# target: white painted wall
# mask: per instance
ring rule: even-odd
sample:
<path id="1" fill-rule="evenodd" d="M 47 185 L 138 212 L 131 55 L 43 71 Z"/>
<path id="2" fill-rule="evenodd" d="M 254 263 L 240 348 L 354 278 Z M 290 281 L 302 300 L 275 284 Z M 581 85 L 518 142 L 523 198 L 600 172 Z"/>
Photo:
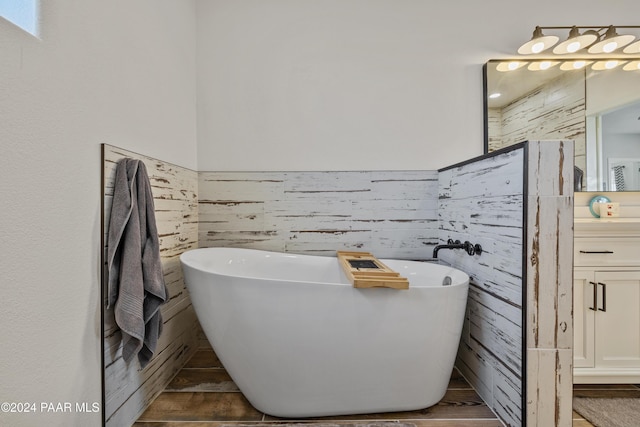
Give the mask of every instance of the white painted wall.
<path id="1" fill-rule="evenodd" d="M 100 143 L 109 143 L 189 167 L 196 168 L 195 87 L 195 9 L 192 0 L 110 0 L 42 0 L 41 41 L 0 18 L 0 255 L 0 402 L 36 402 L 38 414 L 0 414 L 0 425 L 23 426 L 100 426 L 102 414 L 40 413 L 40 402 L 71 403 L 101 401 L 99 258 L 100 244 Z"/>
<path id="2" fill-rule="evenodd" d="M 640 12 L 640 1 L 622 0 L 604 3 L 594 0 L 515 2 L 506 0 L 441 2 L 419 0 L 198 0 L 198 165 L 200 170 L 319 170 L 436 169 L 483 153 L 482 64 L 489 59 L 513 56 L 519 45 L 530 38 L 535 26 L 625 23 Z"/>

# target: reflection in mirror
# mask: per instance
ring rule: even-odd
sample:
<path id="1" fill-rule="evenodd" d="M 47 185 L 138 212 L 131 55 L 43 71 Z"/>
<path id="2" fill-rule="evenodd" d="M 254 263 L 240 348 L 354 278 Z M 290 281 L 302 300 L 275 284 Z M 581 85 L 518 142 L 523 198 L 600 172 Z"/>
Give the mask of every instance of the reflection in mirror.
<path id="1" fill-rule="evenodd" d="M 588 67 L 573 69 L 573 61 L 557 62 L 547 69 L 541 69 L 541 60 L 529 61 L 528 65 L 522 63 L 513 70 L 508 70 L 505 60 L 491 60 L 485 66 L 486 91 L 485 98 L 485 151 L 489 152 L 527 140 L 569 139 L 575 141 L 576 191 L 640 191 L 640 89 L 640 71 L 637 67 L 632 71 L 623 70 L 622 65 L 613 70 L 594 70 Z M 619 120 L 626 122 L 624 128 Z"/>
<path id="2" fill-rule="evenodd" d="M 636 101 L 624 106 L 586 115 L 587 130 L 586 139 L 590 162 L 586 165 L 589 178 L 586 184 L 588 191 L 640 191 L 640 101 Z M 636 86 L 639 90 L 640 86 Z"/>

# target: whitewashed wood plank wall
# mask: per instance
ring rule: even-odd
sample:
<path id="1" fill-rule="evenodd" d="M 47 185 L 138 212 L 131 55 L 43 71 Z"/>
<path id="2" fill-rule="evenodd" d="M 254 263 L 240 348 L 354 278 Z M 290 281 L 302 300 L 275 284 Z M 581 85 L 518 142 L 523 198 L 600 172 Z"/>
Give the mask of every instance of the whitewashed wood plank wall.
<path id="1" fill-rule="evenodd" d="M 569 141 L 530 141 L 493 156 L 441 171 L 439 188 L 440 242 L 451 238 L 481 244 L 485 253 L 471 257 L 462 251 L 441 251 L 441 258 L 446 262 L 469 273 L 471 280 L 465 324 L 456 365 L 486 401 L 508 426 L 543 426 L 570 427 L 572 422 L 572 327 L 573 181 L 573 143 Z M 526 374 L 523 379 L 523 349 L 526 348 Z M 526 408 L 523 408 L 523 387 L 526 387 Z M 523 306 L 523 291 L 526 295 L 526 307 Z M 521 418 L 526 409 L 526 424 Z"/>
<path id="2" fill-rule="evenodd" d="M 364 171 L 359 172 L 200 172 L 199 177 L 199 243 L 201 247 L 246 247 L 277 251 L 334 256 L 336 250 L 344 249 L 369 251 L 382 258 L 429 259 L 437 239 L 437 171 Z"/>
<path id="3" fill-rule="evenodd" d="M 439 177 L 440 187 L 439 192 L 440 240 L 442 244 L 449 238 L 481 245 L 484 251 L 481 255 L 470 256 L 462 250 L 440 250 L 439 257 L 445 262 L 468 273 L 471 277 L 465 322 L 456 365 L 461 372 L 472 384 L 485 401 L 508 426 L 521 426 L 522 392 L 523 283 L 522 276 L 524 185 L 523 167 L 524 163 L 524 149 L 517 149 L 499 155 L 441 171 Z"/>
<path id="4" fill-rule="evenodd" d="M 586 99 L 584 70 L 570 73 L 563 73 L 557 78 L 499 109 L 489 109 L 488 113 L 489 145 L 489 150 L 492 151 L 521 142 L 529 140 L 574 140 L 575 165 L 586 171 L 586 136 L 585 117 Z"/>
<path id="5" fill-rule="evenodd" d="M 368 250 L 381 257 L 430 260 L 434 245 L 450 238 L 480 243 L 486 252 L 473 258 L 459 251 L 440 250 L 440 258 L 470 274 L 472 280 L 462 341 L 456 365 L 507 425 L 521 426 L 523 386 L 523 348 L 527 348 L 527 426 L 571 425 L 571 317 L 572 195 L 572 144 L 557 142 L 530 142 L 500 154 L 441 171 L 286 172 L 194 172 L 113 147 L 105 148 L 105 177 L 111 177 L 117 159 L 126 156 L 144 160 L 152 180 L 167 279 L 173 300 L 163 308 L 166 336 L 160 341 L 164 349 L 144 371 L 123 365 L 117 344 L 120 336 L 108 312 L 105 324 L 105 343 L 107 403 L 105 410 L 110 425 L 129 425 L 190 356 L 196 345 L 198 326 L 182 278 L 178 257 L 184 250 L 200 246 L 245 247 L 279 251 L 333 256 L 337 249 Z M 527 278 L 527 310 L 523 311 L 523 270 Z M 107 178 L 105 189 L 105 213 L 109 210 L 111 189 Z M 551 416 L 557 424 L 546 424 Z M 526 344 L 522 343 L 526 326 Z M 523 312 L 528 318 L 523 326 Z"/>
<path id="6" fill-rule="evenodd" d="M 573 346 L 573 249 L 574 195 L 573 191 L 574 151 L 573 141 L 529 143 L 527 147 L 528 191 L 526 254 L 527 286 L 527 336 L 526 340 L 527 374 L 527 426 L 544 427 L 549 426 L 568 427 L 572 426 Z"/>
<path id="7" fill-rule="evenodd" d="M 109 145 L 103 145 L 104 201 L 103 239 L 106 244 L 116 162 L 125 157 L 142 160 L 146 166 L 152 187 L 164 277 L 171 299 L 161 308 L 163 319 L 163 330 L 158 343 L 156 353 L 145 369 L 141 369 L 136 358 L 127 365 L 122 358 L 121 334 L 115 322 L 112 309 L 106 309 L 106 294 L 103 295 L 104 314 L 105 400 L 104 413 L 107 426 L 122 426 L 131 425 L 190 358 L 198 347 L 197 331 L 199 327 L 183 278 L 178 256 L 186 250 L 197 247 L 198 208 L 197 197 L 197 172 Z M 105 272 L 106 250 L 103 246 L 103 268 Z"/>

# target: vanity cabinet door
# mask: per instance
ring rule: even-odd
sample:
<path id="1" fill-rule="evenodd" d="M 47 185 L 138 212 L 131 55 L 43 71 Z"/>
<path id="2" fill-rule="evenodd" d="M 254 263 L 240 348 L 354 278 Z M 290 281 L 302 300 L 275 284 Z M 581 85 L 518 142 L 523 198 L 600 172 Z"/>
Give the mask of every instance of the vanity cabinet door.
<path id="1" fill-rule="evenodd" d="M 594 321 L 595 317 L 594 294 L 594 272 L 591 270 L 574 270 L 574 277 L 574 367 L 579 368 L 587 367 L 590 368 L 594 367 L 595 361 L 595 328 Z"/>
<path id="2" fill-rule="evenodd" d="M 595 273 L 595 283 L 597 283 L 598 305 L 595 313 L 596 357 L 595 365 L 599 367 L 640 367 L 640 271 L 600 271 Z"/>

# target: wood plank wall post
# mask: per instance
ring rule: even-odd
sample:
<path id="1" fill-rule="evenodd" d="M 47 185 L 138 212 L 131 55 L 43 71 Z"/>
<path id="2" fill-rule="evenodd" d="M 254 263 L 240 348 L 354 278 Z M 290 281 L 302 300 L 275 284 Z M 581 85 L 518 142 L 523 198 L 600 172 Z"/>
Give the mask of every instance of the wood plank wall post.
<path id="1" fill-rule="evenodd" d="M 527 205 L 526 218 L 527 225 L 526 256 L 527 282 L 527 355 L 527 427 L 568 427 L 572 426 L 573 346 L 573 322 L 572 318 L 573 298 L 573 182 L 574 148 L 573 141 L 541 141 L 528 143 Z"/>
<path id="2" fill-rule="evenodd" d="M 443 261 L 468 273 L 471 279 L 466 319 L 456 365 L 487 403 L 508 426 L 570 427 L 572 422 L 572 357 L 573 335 L 572 323 L 573 249 L 573 141 L 528 141 L 439 171 L 439 240 L 442 244 L 449 238 L 481 244 L 484 250 L 481 256 L 469 257 L 461 251 L 440 251 Z"/>
<path id="3" fill-rule="evenodd" d="M 523 421 L 523 278 L 522 255 L 523 251 L 524 167 L 524 149 L 522 144 L 514 147 L 440 170 L 439 177 L 439 239 L 442 244 L 451 239 L 481 244 L 483 251 L 481 255 L 470 256 L 463 250 L 444 250 L 439 253 L 440 261 L 468 273 L 470 281 L 466 316 L 456 366 L 488 405 L 509 426 L 521 426 Z"/>
<path id="4" fill-rule="evenodd" d="M 145 369 L 141 369 L 136 358 L 127 365 L 121 357 L 121 334 L 115 322 L 112 309 L 106 309 L 106 272 L 103 276 L 103 296 L 104 394 L 103 415 L 107 426 L 125 426 L 133 424 L 148 405 L 165 387 L 196 351 L 198 346 L 197 332 L 199 327 L 183 278 L 179 258 L 182 252 L 197 247 L 198 208 L 197 199 L 197 172 L 149 157 L 105 144 L 102 148 L 103 152 L 103 243 L 106 243 L 116 161 L 126 157 L 142 160 L 146 167 L 151 183 L 154 200 L 163 271 L 170 298 L 168 302 L 162 306 L 163 328 L 154 357 Z M 102 267 L 106 270 L 106 245 L 102 246 Z"/>

